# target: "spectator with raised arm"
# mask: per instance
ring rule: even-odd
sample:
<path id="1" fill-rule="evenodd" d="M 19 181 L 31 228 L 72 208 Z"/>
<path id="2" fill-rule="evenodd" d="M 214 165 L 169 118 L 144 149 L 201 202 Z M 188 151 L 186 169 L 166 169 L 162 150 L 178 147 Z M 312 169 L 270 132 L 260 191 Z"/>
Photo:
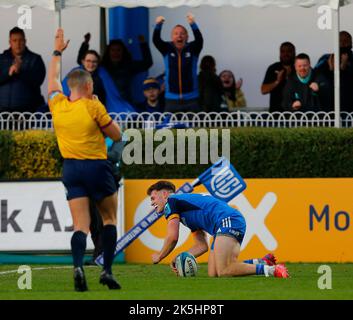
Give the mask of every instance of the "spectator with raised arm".
<path id="1" fill-rule="evenodd" d="M 153 42 L 164 58 L 166 72 L 165 87 L 166 106 L 165 111 L 170 112 L 199 112 L 201 109 L 198 103 L 199 95 L 197 73 L 197 62 L 203 46 L 203 38 L 193 16 L 190 12 L 187 16 L 187 20 L 194 34 L 194 41 L 188 43 L 188 33 L 186 28 L 181 25 L 176 25 L 172 30 L 170 43 L 161 39 L 161 31 L 165 18 L 161 16 L 156 18 L 156 24 L 153 35 Z"/>
<path id="2" fill-rule="evenodd" d="M 283 95 L 283 91 L 287 80 L 290 75 L 294 73 L 295 47 L 292 43 L 288 42 L 283 42 L 280 47 L 280 61 L 272 64 L 268 68 L 265 75 L 261 88 L 261 94 L 270 94 L 269 111 L 272 112 L 279 112 L 283 111 L 282 105 Z"/>
<path id="3" fill-rule="evenodd" d="M 242 78 L 236 81 L 235 77 L 232 71 L 228 70 L 223 70 L 219 75 L 220 79 L 222 83 L 223 93 L 227 107 L 229 112 L 240 110 L 246 106 L 246 101 L 245 96 L 241 88 L 243 82 Z"/>
<path id="4" fill-rule="evenodd" d="M 8 111 L 9 112 L 36 112 L 38 108 L 42 107 L 45 103 L 40 88 L 45 78 L 46 71 L 44 63 L 41 56 L 29 50 L 26 45 L 26 39 L 24 31 L 18 27 L 14 27 L 9 34 L 9 40 L 10 48 L 4 51 L 0 56 L 0 112 Z"/>
<path id="5" fill-rule="evenodd" d="M 113 80 L 122 98 L 130 103 L 134 102 L 132 97 L 131 86 L 133 77 L 139 73 L 146 71 L 152 66 L 153 62 L 149 46 L 144 37 L 141 35 L 138 37 L 142 58 L 141 60 L 134 60 L 127 48 L 122 40 L 118 39 L 111 40 L 104 53 L 102 60 L 102 66 L 106 69 Z"/>
<path id="6" fill-rule="evenodd" d="M 117 113 L 122 112 L 135 112 L 135 109 L 125 100 L 121 96 L 112 79 L 105 68 L 100 65 L 100 56 L 97 51 L 89 49 L 88 42 L 90 38 L 90 34 L 89 33 L 85 35 L 85 39 L 79 51 L 78 58 L 79 66 L 72 69 L 71 71 L 79 69 L 85 70 L 90 73 L 93 80 L 93 93 L 97 96 L 100 101 L 106 108 L 109 113 L 113 112 Z M 66 95 L 70 95 L 70 91 L 67 83 L 68 77 L 66 76 L 62 83 L 64 92 Z"/>

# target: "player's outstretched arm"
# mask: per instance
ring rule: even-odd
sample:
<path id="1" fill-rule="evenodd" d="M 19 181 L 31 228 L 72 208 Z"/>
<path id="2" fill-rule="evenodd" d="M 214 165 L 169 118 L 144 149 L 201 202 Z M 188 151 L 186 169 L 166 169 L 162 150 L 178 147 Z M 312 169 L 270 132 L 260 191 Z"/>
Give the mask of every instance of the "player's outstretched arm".
<path id="1" fill-rule="evenodd" d="M 179 226 L 180 222 L 179 218 L 174 218 L 170 220 L 169 221 L 167 227 L 167 235 L 164 241 L 163 247 L 159 253 L 154 253 L 152 256 L 152 263 L 157 264 L 171 253 L 175 247 L 178 241 L 179 233 Z"/>
<path id="2" fill-rule="evenodd" d="M 57 31 L 55 36 L 54 49 L 53 55 L 51 60 L 48 72 L 48 94 L 52 93 L 54 91 L 62 91 L 62 88 L 60 78 L 60 74 L 61 56 L 62 52 L 67 48 L 69 41 L 70 40 L 66 41 L 64 39 L 64 30 L 59 28 Z"/>

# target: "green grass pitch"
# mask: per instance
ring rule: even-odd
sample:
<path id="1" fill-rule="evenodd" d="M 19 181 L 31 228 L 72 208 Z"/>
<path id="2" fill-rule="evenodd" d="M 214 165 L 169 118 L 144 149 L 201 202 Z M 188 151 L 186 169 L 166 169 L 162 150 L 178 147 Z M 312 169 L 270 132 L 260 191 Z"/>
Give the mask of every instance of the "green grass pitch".
<path id="1" fill-rule="evenodd" d="M 332 289 L 318 289 L 318 280 L 323 275 L 318 273 L 318 269 L 321 264 L 287 264 L 292 278 L 286 279 L 266 278 L 262 276 L 253 276 L 233 278 L 208 278 L 207 273 L 207 264 L 200 264 L 197 276 L 193 278 L 177 278 L 166 265 L 115 264 L 113 270 L 122 286 L 122 290 L 110 291 L 98 283 L 100 268 L 94 266 L 85 268 L 89 291 L 82 293 L 73 291 L 72 268 L 68 266 L 61 266 L 57 269 L 53 269 L 53 266 L 35 265 L 31 266 L 32 270 L 32 290 L 19 290 L 17 283 L 21 274 L 16 272 L 18 265 L 0 265 L 0 300 L 25 299 L 53 299 L 57 300 L 64 299 L 83 299 L 154 300 L 204 300 L 279 299 L 353 299 L 353 264 L 328 264 L 332 271 Z M 36 268 L 45 268 L 40 270 Z"/>

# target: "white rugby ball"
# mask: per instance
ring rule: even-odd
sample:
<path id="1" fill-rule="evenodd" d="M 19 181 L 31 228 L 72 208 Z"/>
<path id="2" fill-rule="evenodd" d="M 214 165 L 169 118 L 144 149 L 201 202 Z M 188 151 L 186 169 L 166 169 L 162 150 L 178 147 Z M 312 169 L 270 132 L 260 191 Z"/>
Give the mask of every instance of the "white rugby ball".
<path id="1" fill-rule="evenodd" d="M 187 252 L 183 252 L 177 256 L 175 262 L 179 277 L 191 277 L 196 276 L 197 270 L 197 263 L 195 257 L 191 254 Z"/>

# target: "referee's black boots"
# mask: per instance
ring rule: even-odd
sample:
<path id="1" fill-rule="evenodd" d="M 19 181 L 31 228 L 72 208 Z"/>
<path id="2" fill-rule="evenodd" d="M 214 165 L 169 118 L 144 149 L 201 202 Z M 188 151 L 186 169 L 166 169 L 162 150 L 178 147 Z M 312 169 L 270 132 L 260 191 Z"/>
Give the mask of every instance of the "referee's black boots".
<path id="1" fill-rule="evenodd" d="M 112 274 L 107 273 L 106 271 L 102 271 L 101 275 L 100 276 L 100 280 L 99 282 L 103 285 L 107 285 L 109 289 L 114 290 L 121 289 L 121 287 Z"/>
<path id="2" fill-rule="evenodd" d="M 84 272 L 82 268 L 78 267 L 76 268 L 74 268 L 74 281 L 75 291 L 84 292 L 82 291 L 87 291 L 88 289 Z"/>

